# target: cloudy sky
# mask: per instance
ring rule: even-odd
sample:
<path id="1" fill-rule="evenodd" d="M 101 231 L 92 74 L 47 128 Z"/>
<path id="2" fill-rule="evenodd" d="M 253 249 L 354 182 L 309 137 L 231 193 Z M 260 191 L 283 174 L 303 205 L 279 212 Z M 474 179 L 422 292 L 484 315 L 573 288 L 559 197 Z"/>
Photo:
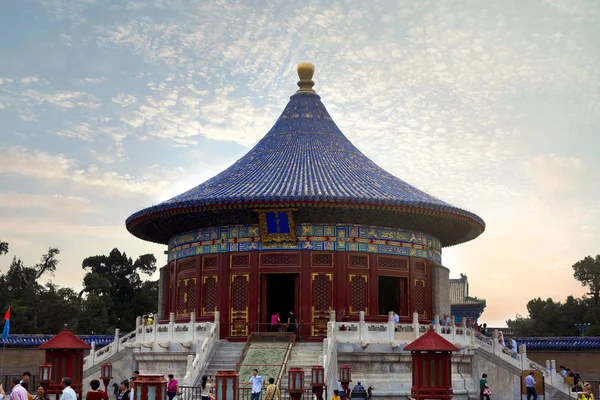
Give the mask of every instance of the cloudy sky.
<path id="1" fill-rule="evenodd" d="M 463 1 L 327 1 L 141 0 L 132 2 L 104 0 L 18 0 L 0 4 L 0 217 L 0 236 L 26 263 L 35 263 L 49 245 L 61 248 L 61 263 L 53 282 L 79 287 L 83 275 L 81 259 L 118 248 L 133 256 L 152 251 L 163 262 L 163 247 L 142 242 L 125 231 L 124 219 L 136 210 L 168 198 L 202 182 L 234 162 L 266 133 L 296 89 L 295 64 L 310 60 L 316 67 L 315 88 L 343 132 L 372 159 L 402 179 L 447 201 L 477 213 L 488 223 L 486 233 L 472 242 L 444 250 L 443 259 L 454 277 L 466 272 L 474 295 L 488 299 L 484 320 L 495 325 L 526 311 L 526 301 L 537 296 L 561 299 L 584 291 L 573 278 L 571 265 L 586 255 L 600 253 L 600 157 L 600 4 L 597 0 Z M 0 257 L 0 269 L 7 269 L 11 257 Z"/>

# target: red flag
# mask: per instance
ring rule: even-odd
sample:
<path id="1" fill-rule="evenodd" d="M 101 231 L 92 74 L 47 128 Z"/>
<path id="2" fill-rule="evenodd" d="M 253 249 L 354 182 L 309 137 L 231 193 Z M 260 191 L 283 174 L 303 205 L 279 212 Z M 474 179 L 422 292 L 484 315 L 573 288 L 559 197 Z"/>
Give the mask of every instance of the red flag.
<path id="1" fill-rule="evenodd" d="M 4 318 L 5 320 L 6 321 L 10 319 L 10 305 L 6 313 Z"/>

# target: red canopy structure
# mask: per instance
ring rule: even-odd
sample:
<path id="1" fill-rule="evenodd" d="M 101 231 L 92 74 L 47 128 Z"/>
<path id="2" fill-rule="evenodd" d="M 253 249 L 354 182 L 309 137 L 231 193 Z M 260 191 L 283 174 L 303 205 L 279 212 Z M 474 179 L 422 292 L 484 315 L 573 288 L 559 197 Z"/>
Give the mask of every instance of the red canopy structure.
<path id="1" fill-rule="evenodd" d="M 51 381 L 48 385 L 47 394 L 59 394 L 62 392 L 61 381 L 63 377 L 67 377 L 71 378 L 71 387 L 80 397 L 82 392 L 83 370 L 83 360 L 85 350 L 90 350 L 91 346 L 79 338 L 69 330 L 65 324 L 64 330 L 37 348 L 46 350 L 46 364 L 53 365 Z"/>
<path id="2" fill-rule="evenodd" d="M 413 382 L 411 392 L 411 396 L 415 399 L 450 399 L 453 397 L 451 376 L 451 360 L 452 352 L 460 350 L 459 348 L 435 332 L 431 326 L 430 330 L 404 348 L 412 353 L 412 366 Z"/>

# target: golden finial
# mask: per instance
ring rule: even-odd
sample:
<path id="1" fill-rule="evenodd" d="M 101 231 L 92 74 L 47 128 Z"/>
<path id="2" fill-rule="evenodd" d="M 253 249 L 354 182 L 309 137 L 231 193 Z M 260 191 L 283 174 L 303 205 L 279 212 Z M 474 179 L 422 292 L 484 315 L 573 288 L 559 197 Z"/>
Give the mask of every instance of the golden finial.
<path id="1" fill-rule="evenodd" d="M 316 93 L 312 88 L 314 86 L 314 82 L 312 78 L 314 74 L 315 68 L 313 64 L 306 62 L 304 62 L 297 65 L 297 72 L 300 79 L 298 83 L 299 88 L 298 92 L 307 92 Z"/>

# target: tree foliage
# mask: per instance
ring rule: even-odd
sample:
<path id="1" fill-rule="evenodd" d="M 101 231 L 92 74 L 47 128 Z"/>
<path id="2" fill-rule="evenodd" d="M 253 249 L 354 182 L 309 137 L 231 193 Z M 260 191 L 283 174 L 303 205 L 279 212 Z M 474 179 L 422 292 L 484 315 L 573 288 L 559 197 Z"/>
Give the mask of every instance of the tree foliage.
<path id="1" fill-rule="evenodd" d="M 588 256 L 574 264 L 572 267 L 574 271 L 574 277 L 584 286 L 588 286 L 590 290 L 588 294 L 593 296 L 594 306 L 598 306 L 600 299 L 600 255 L 598 255 L 594 258 Z"/>
<path id="2" fill-rule="evenodd" d="M 93 256 L 85 259 L 82 265 L 87 272 L 83 281 L 83 290 L 78 293 L 71 288 L 58 286 L 50 281 L 44 284 L 39 282 L 52 276 L 59 266 L 59 249 L 49 248 L 47 252 L 41 256 L 40 262 L 32 266 L 27 266 L 15 256 L 6 272 L 0 275 L 0 304 L 3 310 L 11 306 L 11 333 L 58 333 L 66 323 L 72 331 L 84 334 L 95 333 L 113 333 L 116 327 L 126 332 L 134 329 L 136 316 L 156 311 L 157 305 L 158 281 L 143 281 L 139 274 L 150 275 L 156 271 L 156 258 L 151 254 L 141 255 L 135 262 L 117 249 L 113 249 L 108 255 Z M 8 243 L 0 242 L 0 253 L 5 254 L 8 250 Z"/>
<path id="3" fill-rule="evenodd" d="M 581 335 L 575 324 L 590 323 L 591 327 L 585 331 L 586 336 L 600 335 L 600 306 L 599 302 L 600 288 L 600 254 L 595 259 L 589 256 L 571 266 L 574 271 L 574 278 L 589 288 L 588 296 L 577 298 L 570 296 L 563 302 L 556 302 L 550 298 L 544 300 L 537 298 L 530 300 L 527 305 L 528 317 L 517 315 L 514 320 L 508 320 L 507 324 L 515 336 L 577 336 Z"/>

